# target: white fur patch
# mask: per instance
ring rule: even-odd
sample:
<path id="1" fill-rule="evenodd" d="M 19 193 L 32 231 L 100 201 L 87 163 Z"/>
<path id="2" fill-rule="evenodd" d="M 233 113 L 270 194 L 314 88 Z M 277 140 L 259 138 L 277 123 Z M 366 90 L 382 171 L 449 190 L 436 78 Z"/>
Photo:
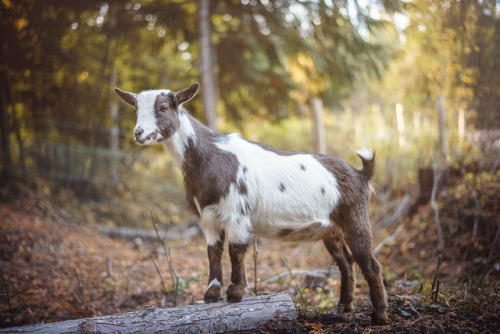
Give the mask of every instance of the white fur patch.
<path id="1" fill-rule="evenodd" d="M 200 215 L 201 217 L 201 211 L 202 213 L 201 208 L 198 200 L 195 196 L 193 199 L 193 200 L 197 210 L 199 216 Z"/>
<path id="2" fill-rule="evenodd" d="M 367 160 L 372 160 L 373 158 L 373 150 L 366 148 L 361 148 L 363 149 L 356 150 L 356 153 L 364 159 Z"/>
<path id="3" fill-rule="evenodd" d="M 134 133 L 139 129 L 143 130 L 142 134 L 138 138 L 141 142 L 143 144 L 147 145 L 156 143 L 162 139 L 158 127 L 155 115 L 154 106 L 157 96 L 163 92 L 168 94 L 171 90 L 148 90 L 140 93 L 137 97 L 137 120 L 135 128 Z M 153 140 L 154 139 L 145 139 L 149 136 L 156 132 L 157 134 L 157 138 Z"/>
<path id="4" fill-rule="evenodd" d="M 192 138 L 196 143 L 196 134 L 187 114 L 182 111 L 179 116 L 180 125 L 177 131 L 167 140 L 162 142 L 164 147 L 172 156 L 179 167 L 182 168 L 182 164 L 184 159 L 184 153 L 189 139 Z"/>
<path id="5" fill-rule="evenodd" d="M 240 167 L 237 174 L 237 179 L 245 183 L 247 190 L 247 195 L 240 194 L 235 184 L 231 185 L 229 193 L 217 204 L 203 209 L 201 220 L 208 229 L 213 230 L 215 226 L 226 229 L 229 242 L 241 243 L 249 241 L 251 233 L 266 238 L 279 238 L 282 230 L 298 230 L 313 226 L 323 229 L 330 225 L 330 215 L 339 201 L 340 195 L 336 178 L 324 168 L 322 164 L 310 154 L 298 154 L 285 156 L 266 150 L 259 146 L 242 139 L 238 134 L 230 134 L 227 141 L 216 144 L 220 149 L 233 153 L 238 159 Z M 242 213 L 241 208 L 249 208 L 248 214 Z M 212 212 L 218 212 L 220 216 L 214 216 Z"/>
<path id="6" fill-rule="evenodd" d="M 217 280 L 219 279 L 214 278 L 209 284 L 207 288 L 207 290 L 210 289 L 211 286 L 214 285 L 221 287 L 222 287 L 222 283 L 219 281 Z"/>
<path id="7" fill-rule="evenodd" d="M 205 207 L 202 211 L 200 217 L 199 225 L 205 237 L 208 246 L 214 246 L 217 242 L 221 240 L 220 236 L 222 228 L 221 223 L 217 218 L 213 211 L 209 207 Z"/>

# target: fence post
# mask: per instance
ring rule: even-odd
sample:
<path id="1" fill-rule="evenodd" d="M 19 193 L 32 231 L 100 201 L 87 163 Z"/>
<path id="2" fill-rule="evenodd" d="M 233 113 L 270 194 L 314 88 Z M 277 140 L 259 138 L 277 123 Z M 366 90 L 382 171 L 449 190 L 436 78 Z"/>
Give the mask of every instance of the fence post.
<path id="1" fill-rule="evenodd" d="M 323 121 L 323 101 L 319 98 L 313 98 L 311 101 L 312 106 L 313 122 L 314 124 L 313 133 L 315 144 L 315 152 L 321 154 L 326 154 L 326 143 L 324 126 Z"/>

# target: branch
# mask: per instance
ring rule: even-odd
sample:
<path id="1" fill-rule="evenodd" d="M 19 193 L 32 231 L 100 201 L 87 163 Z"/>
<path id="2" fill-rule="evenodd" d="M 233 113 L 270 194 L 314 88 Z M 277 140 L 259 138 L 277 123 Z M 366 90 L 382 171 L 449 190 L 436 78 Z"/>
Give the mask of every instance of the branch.
<path id="1" fill-rule="evenodd" d="M 431 199 L 431 207 L 433 208 L 435 215 L 435 222 L 438 234 L 438 238 L 439 242 L 438 246 L 440 250 L 444 249 L 444 240 L 441 226 L 440 222 L 439 209 L 436 202 L 436 198 L 438 189 L 439 181 L 441 177 L 442 171 L 438 170 L 440 169 L 435 168 L 434 171 L 434 179 L 432 192 Z"/>
<path id="2" fill-rule="evenodd" d="M 393 234 L 383 239 L 377 247 L 373 250 L 373 254 L 376 255 L 382 248 L 384 246 L 389 243 L 394 242 L 394 241 L 399 233 L 403 232 L 404 230 L 403 224 L 400 224 Z"/>
<path id="3" fill-rule="evenodd" d="M 254 242 L 254 273 L 255 281 L 254 292 L 256 296 L 258 295 L 258 291 L 257 287 L 258 283 L 258 277 L 257 273 L 258 269 L 258 252 L 257 241 L 257 237 L 255 237 Z"/>
<path id="4" fill-rule="evenodd" d="M 162 245 L 167 261 L 171 278 L 173 293 L 173 302 L 174 306 L 177 306 L 177 295 L 179 284 L 179 277 L 175 271 L 173 267 L 171 255 L 171 251 L 170 247 L 167 247 L 165 243 L 166 235 L 162 238 L 159 233 L 159 226 L 152 212 L 151 213 L 151 218 L 153 222 L 155 229 L 156 234 L 158 239 Z M 161 279 L 161 274 L 160 277 Z M 163 283 L 163 278 L 162 281 Z"/>
<path id="5" fill-rule="evenodd" d="M 13 318 L 13 313 L 9 294 L 5 280 L 4 274 L 2 273 L 1 272 L 1 277 L 5 293 L 5 295 L 7 299 L 9 310 L 10 321 L 12 325 L 14 323 Z"/>
<path id="6" fill-rule="evenodd" d="M 324 275 L 328 277 L 332 276 L 333 277 L 340 277 L 340 271 L 336 270 L 324 269 L 319 269 L 315 270 L 310 270 L 306 271 L 298 270 L 294 270 L 282 273 L 272 277 L 262 282 L 259 283 L 264 284 L 269 284 L 274 283 L 280 279 L 289 275 L 295 276 L 296 275 Z M 249 287 L 249 289 L 253 289 L 255 287 Z"/>

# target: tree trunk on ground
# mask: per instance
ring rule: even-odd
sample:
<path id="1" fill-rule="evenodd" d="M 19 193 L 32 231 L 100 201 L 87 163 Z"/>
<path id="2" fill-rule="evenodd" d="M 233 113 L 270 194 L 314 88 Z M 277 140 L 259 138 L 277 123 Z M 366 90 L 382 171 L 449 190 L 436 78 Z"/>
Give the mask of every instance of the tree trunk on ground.
<path id="1" fill-rule="evenodd" d="M 0 329 L 0 333 L 122 333 L 254 333 L 258 332 L 287 333 L 294 332 L 296 327 L 296 314 L 294 305 L 288 294 L 275 294 L 248 298 L 239 303 L 229 303 L 225 301 L 209 304 L 190 305 L 182 307 L 162 309 L 154 306 L 150 306 L 138 311 L 115 315 L 65 321 L 61 322 Z"/>
<path id="2" fill-rule="evenodd" d="M 213 129 L 216 129 L 216 90 L 215 83 L 214 64 L 212 50 L 210 14 L 210 0 L 200 0 L 199 3 L 199 31 L 200 37 L 201 81 L 201 89 L 204 112 L 204 121 L 207 126 Z"/>

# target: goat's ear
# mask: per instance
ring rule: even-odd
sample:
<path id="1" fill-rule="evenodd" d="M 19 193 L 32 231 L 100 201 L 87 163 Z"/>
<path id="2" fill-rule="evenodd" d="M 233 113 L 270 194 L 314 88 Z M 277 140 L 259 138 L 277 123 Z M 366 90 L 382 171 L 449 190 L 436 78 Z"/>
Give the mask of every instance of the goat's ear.
<path id="1" fill-rule="evenodd" d="M 124 101 L 133 106 L 135 106 L 137 102 L 137 94 L 127 92 L 123 91 L 118 88 L 115 88 L 115 91 Z"/>
<path id="2" fill-rule="evenodd" d="M 194 83 L 193 85 L 188 88 L 186 88 L 175 93 L 174 98 L 175 101 L 177 105 L 180 105 L 190 100 L 195 96 L 197 92 L 199 87 L 199 83 Z"/>

